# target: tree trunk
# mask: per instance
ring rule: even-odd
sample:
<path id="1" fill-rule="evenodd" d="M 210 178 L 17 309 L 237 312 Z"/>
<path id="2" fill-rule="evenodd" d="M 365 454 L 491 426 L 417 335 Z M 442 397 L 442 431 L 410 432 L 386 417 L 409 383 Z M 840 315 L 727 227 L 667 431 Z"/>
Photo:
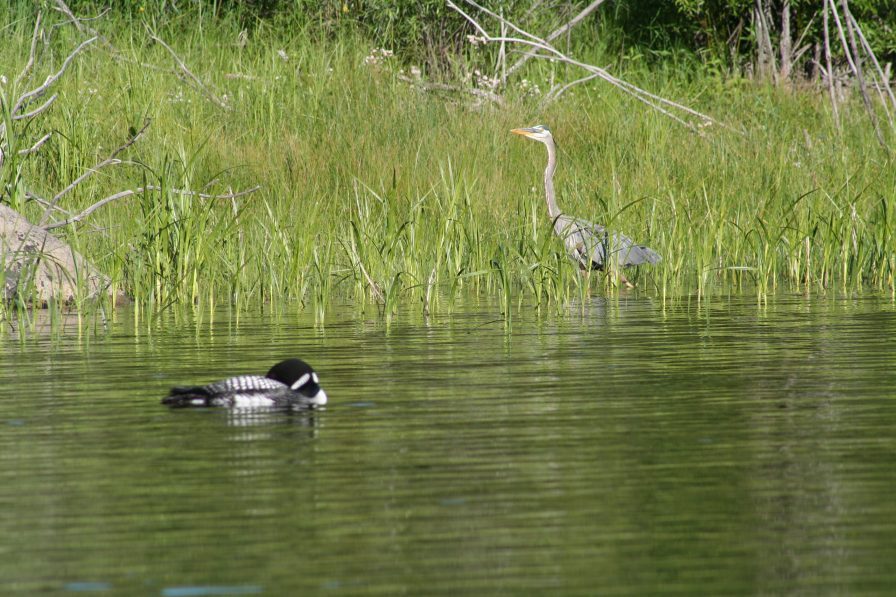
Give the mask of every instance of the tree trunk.
<path id="1" fill-rule="evenodd" d="M 793 59 L 790 20 L 790 0 L 784 0 L 782 6 L 781 12 L 780 49 L 780 58 L 781 64 L 779 72 L 780 80 L 785 81 L 789 80 L 792 69 L 792 65 Z"/>

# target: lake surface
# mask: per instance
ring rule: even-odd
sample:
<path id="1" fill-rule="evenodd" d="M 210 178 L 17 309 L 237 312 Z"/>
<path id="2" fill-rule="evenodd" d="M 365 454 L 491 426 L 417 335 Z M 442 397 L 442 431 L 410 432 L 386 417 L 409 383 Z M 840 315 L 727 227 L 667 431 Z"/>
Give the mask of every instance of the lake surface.
<path id="1" fill-rule="evenodd" d="M 522 309 L 506 331 L 494 304 L 466 305 L 426 323 L 416 314 L 400 314 L 387 329 L 379 316 L 333 311 L 321 332 L 310 315 L 216 315 L 214 322 L 168 321 L 148 335 L 124 311 L 105 337 L 0 341 L 0 593 L 167 595 L 324 594 L 524 594 L 775 593 L 832 594 L 893 592 L 896 581 L 896 312 L 891 296 L 827 298 L 780 295 L 760 307 L 753 296 L 669 302 L 634 295 L 594 301 L 559 318 Z M 158 402 L 171 385 L 212 381 L 232 374 L 259 372 L 288 356 L 301 356 L 316 366 L 331 402 L 324 412 L 235 415 L 222 410 L 170 411 Z"/>

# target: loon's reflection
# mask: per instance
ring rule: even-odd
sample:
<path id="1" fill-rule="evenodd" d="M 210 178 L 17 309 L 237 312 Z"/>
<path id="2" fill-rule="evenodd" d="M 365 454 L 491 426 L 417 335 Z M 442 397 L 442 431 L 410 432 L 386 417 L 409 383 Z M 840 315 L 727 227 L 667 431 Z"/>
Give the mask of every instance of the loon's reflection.
<path id="1" fill-rule="evenodd" d="M 229 426 L 237 428 L 251 428 L 255 433 L 233 439 L 249 440 L 269 437 L 272 432 L 281 433 L 285 425 L 292 429 L 301 430 L 304 436 L 306 430 L 308 437 L 316 437 L 320 426 L 320 413 L 325 409 L 295 409 L 287 408 L 277 408 L 227 409 L 223 411 Z"/>

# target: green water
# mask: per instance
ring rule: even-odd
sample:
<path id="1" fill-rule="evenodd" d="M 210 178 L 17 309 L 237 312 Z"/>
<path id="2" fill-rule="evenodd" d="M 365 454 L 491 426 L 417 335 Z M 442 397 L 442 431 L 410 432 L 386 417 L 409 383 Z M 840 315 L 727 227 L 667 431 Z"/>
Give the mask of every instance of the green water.
<path id="1" fill-rule="evenodd" d="M 771 593 L 832 594 L 893 592 L 896 582 L 896 309 L 890 297 L 812 298 L 780 295 L 761 308 L 752 297 L 669 303 L 634 296 L 594 301 L 566 316 L 538 320 L 524 307 L 507 332 L 494 305 L 468 306 L 426 323 L 415 315 L 400 315 L 387 329 L 378 317 L 334 311 L 324 331 L 314 329 L 312 315 L 217 317 L 214 322 L 167 322 L 148 335 L 122 314 L 106 336 L 89 340 L 3 340 L 0 349 L 0 594 L 230 595 L 235 594 L 526 594 Z M 300 355 L 317 367 L 332 404 L 318 414 L 234 416 L 224 411 L 169 411 L 158 403 L 170 385 L 211 381 L 234 373 L 263 372 L 277 359 Z"/>

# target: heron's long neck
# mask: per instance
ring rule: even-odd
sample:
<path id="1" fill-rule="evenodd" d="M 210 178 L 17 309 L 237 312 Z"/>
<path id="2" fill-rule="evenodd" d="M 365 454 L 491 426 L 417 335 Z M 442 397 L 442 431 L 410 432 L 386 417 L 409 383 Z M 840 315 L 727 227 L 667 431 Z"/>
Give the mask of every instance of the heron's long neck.
<path id="1" fill-rule="evenodd" d="M 553 177 L 556 166 L 556 148 L 550 137 L 545 143 L 548 154 L 548 163 L 544 173 L 544 182 L 548 212 L 552 220 L 556 219 L 561 213 L 556 201 L 553 183 Z"/>

